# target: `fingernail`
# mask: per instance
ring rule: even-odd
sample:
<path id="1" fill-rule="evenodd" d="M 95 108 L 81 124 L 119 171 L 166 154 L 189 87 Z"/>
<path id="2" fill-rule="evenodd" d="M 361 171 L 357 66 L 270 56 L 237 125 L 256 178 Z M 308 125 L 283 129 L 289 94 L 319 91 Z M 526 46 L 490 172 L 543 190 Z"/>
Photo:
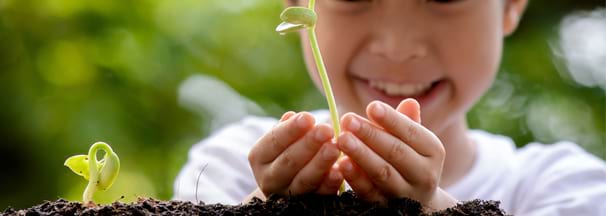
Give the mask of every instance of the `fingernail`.
<path id="1" fill-rule="evenodd" d="M 286 121 L 287 120 L 291 118 L 291 117 L 295 114 L 291 111 L 284 113 L 280 119 L 280 122 Z"/>
<path id="2" fill-rule="evenodd" d="M 315 131 L 315 135 L 314 139 L 315 138 L 317 142 L 321 142 L 324 141 L 329 138 L 330 134 L 328 133 L 324 130 L 317 129 L 316 133 Z"/>
<path id="3" fill-rule="evenodd" d="M 333 159 L 337 157 L 339 153 L 338 150 L 337 150 L 333 148 L 328 147 L 330 146 L 325 146 L 323 152 L 323 156 L 325 160 L 329 160 Z"/>
<path id="4" fill-rule="evenodd" d="M 360 123 L 355 117 L 351 116 L 351 120 L 349 124 L 348 125 L 348 129 L 353 132 L 359 131 L 358 130 L 360 127 Z"/>
<path id="5" fill-rule="evenodd" d="M 375 103 L 373 108 L 374 110 L 374 115 L 377 117 L 383 117 L 385 113 L 385 108 L 383 104 L 378 102 L 376 103 Z"/>
<path id="6" fill-rule="evenodd" d="M 352 172 L 353 168 L 353 166 L 351 162 L 345 162 L 341 165 L 343 165 L 343 169 L 347 172 Z"/>
<path id="7" fill-rule="evenodd" d="M 300 128 L 306 128 L 308 126 L 308 122 L 305 118 L 303 114 L 299 114 L 299 115 L 296 120 L 297 123 Z"/>
<path id="8" fill-rule="evenodd" d="M 357 147 L 357 144 L 353 138 L 349 136 L 345 136 L 344 139 L 343 147 L 345 151 L 350 152 L 354 151 Z"/>
<path id="9" fill-rule="evenodd" d="M 330 171 L 329 178 L 332 181 L 336 181 L 340 179 L 340 176 L 338 172 L 331 172 Z"/>

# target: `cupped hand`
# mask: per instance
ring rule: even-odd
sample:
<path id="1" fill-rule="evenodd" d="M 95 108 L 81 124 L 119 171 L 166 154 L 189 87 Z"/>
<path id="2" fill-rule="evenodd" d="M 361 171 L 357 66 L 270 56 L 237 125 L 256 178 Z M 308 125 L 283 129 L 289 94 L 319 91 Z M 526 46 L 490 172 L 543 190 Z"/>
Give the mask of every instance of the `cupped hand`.
<path id="1" fill-rule="evenodd" d="M 457 203 L 452 197 L 439 188 L 439 184 L 445 155 L 445 150 L 440 140 L 429 130 L 421 125 L 419 104 L 413 99 L 406 99 L 395 109 L 384 103 L 377 101 L 371 103 L 367 108 L 367 119 L 352 113 L 345 114 L 342 119 L 342 127 L 344 131 L 338 138 L 338 146 L 347 156 L 337 162 L 340 171 L 353 190 L 361 197 L 367 200 L 383 203 L 392 198 L 400 198 L 407 197 L 418 201 L 426 207 L 438 210 L 453 206 Z"/>
<path id="2" fill-rule="evenodd" d="M 293 195 L 308 193 L 335 194 L 343 180 L 343 176 L 334 165 L 340 154 L 335 144 L 331 142 L 333 135 L 332 128 L 326 124 L 315 125 L 315 120 L 310 113 L 303 112 L 299 113 L 287 112 L 282 117 L 279 123 L 257 141 L 250 152 L 248 158 L 259 189 L 266 197 L 272 194 Z"/>

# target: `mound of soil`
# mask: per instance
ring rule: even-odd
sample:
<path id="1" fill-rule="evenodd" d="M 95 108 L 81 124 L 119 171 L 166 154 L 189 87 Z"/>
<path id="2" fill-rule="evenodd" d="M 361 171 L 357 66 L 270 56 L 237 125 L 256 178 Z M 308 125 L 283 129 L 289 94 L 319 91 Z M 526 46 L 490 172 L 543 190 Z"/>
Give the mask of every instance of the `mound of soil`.
<path id="1" fill-rule="evenodd" d="M 208 204 L 201 203 L 195 204 L 191 202 L 177 201 L 162 201 L 146 198 L 141 198 L 136 202 L 128 204 L 119 202 L 115 202 L 110 205 L 87 207 L 78 202 L 71 202 L 61 199 L 54 201 L 48 201 L 28 209 L 18 210 L 10 208 L 4 211 L 1 215 L 130 215 L 306 215 L 424 215 L 422 206 L 418 202 L 408 199 L 395 199 L 390 201 L 387 207 L 382 207 L 369 203 L 357 198 L 353 192 L 348 191 L 338 196 L 303 195 L 299 196 L 271 196 L 266 202 L 256 198 L 250 203 L 238 205 Z M 487 201 L 476 200 L 462 203 L 456 206 L 430 215 L 504 215 L 504 211 L 500 209 L 498 201 Z"/>

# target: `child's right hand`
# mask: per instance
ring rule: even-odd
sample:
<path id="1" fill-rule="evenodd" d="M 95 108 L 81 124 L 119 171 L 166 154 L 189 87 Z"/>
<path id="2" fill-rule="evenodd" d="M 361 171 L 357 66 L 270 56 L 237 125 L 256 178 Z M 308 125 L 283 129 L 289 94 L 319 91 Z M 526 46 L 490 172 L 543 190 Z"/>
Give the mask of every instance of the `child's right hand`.
<path id="1" fill-rule="evenodd" d="M 340 154 L 339 149 L 330 141 L 333 136 L 332 128 L 326 124 L 315 125 L 315 120 L 310 113 L 303 112 L 299 113 L 287 112 L 282 117 L 279 123 L 257 141 L 250 152 L 248 158 L 259 189 L 266 196 L 273 194 L 294 195 L 308 193 L 335 194 L 339 188 L 343 178 L 337 167 L 333 167 Z"/>

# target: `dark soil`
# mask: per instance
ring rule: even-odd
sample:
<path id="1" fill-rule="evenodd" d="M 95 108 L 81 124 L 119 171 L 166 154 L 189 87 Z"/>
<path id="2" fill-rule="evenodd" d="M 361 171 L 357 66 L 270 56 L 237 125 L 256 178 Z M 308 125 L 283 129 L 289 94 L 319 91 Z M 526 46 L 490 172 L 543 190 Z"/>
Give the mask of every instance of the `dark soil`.
<path id="1" fill-rule="evenodd" d="M 110 205 L 104 205 L 93 207 L 86 207 L 78 202 L 71 202 L 61 199 L 53 202 L 49 201 L 28 209 L 21 210 L 7 209 L 0 215 L 306 215 L 424 215 L 422 207 L 418 202 L 407 199 L 392 199 L 386 207 L 381 207 L 363 201 L 357 198 L 353 192 L 346 192 L 339 196 L 329 196 L 309 195 L 285 197 L 273 196 L 264 202 L 257 198 L 248 204 L 234 205 L 227 205 L 217 204 L 207 205 L 201 202 L 197 204 L 180 201 L 162 201 L 141 198 L 137 202 L 128 204 L 117 202 Z M 433 213 L 428 215 L 504 215 L 504 211 L 499 208 L 499 202 L 474 200 L 466 202 L 440 212 Z"/>

